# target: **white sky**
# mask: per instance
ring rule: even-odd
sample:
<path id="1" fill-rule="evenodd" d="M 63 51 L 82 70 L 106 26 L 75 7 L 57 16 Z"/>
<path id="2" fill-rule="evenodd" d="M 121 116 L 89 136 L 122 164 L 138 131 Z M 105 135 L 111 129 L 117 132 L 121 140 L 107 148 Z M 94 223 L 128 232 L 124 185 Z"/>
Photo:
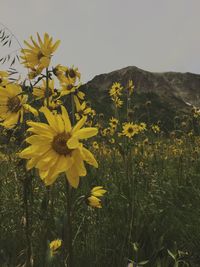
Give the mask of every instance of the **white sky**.
<path id="1" fill-rule="evenodd" d="M 34 36 L 37 31 L 42 34 L 46 31 L 56 39 L 61 39 L 61 44 L 54 58 L 56 64 L 60 63 L 69 66 L 73 64 L 79 68 L 82 74 L 82 78 L 83 82 L 90 80 L 96 75 L 132 65 L 150 71 L 175 71 L 200 73 L 200 0 L 70 0 L 0 0 L 1 8 L 0 17 L 0 21 L 8 27 L 18 38 L 23 45 L 23 39 L 28 39 L 30 35 Z"/>

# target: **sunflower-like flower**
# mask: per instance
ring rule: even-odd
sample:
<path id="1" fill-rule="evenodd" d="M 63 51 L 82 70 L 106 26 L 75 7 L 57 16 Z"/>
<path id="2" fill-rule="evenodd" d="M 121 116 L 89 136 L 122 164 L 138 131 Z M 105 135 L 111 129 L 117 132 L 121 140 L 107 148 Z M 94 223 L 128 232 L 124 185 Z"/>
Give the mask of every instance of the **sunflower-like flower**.
<path id="1" fill-rule="evenodd" d="M 76 120 L 80 120 L 83 116 L 87 116 L 91 111 L 91 108 L 89 107 L 87 107 L 87 105 L 85 101 L 80 104 L 79 100 L 77 96 L 74 96 L 74 100 L 76 108 L 77 113 L 75 113 Z"/>
<path id="2" fill-rule="evenodd" d="M 114 83 L 113 84 L 109 91 L 110 96 L 118 96 L 122 95 L 122 92 L 123 88 L 120 83 L 116 82 Z"/>
<path id="3" fill-rule="evenodd" d="M 119 120 L 113 117 L 109 120 L 109 124 L 111 128 L 116 129 L 118 124 Z"/>
<path id="4" fill-rule="evenodd" d="M 123 102 L 118 96 L 114 96 L 111 98 L 114 103 L 116 107 L 117 108 L 121 108 L 123 104 Z"/>
<path id="5" fill-rule="evenodd" d="M 39 170 L 39 175 L 46 185 L 50 185 L 54 183 L 59 174 L 64 172 L 71 186 L 77 188 L 79 184 L 79 176 L 86 176 L 87 172 L 84 163 L 84 161 L 97 168 L 98 164 L 91 152 L 84 147 L 80 140 L 89 138 L 97 134 L 98 130 L 94 127 L 82 128 L 88 117 L 84 117 L 72 128 L 68 114 L 65 108 L 61 105 L 62 114 L 54 114 L 46 107 L 41 108 L 40 111 L 44 113 L 48 123 L 35 122 L 31 121 L 26 123 L 31 127 L 26 131 L 34 133 L 25 140 L 31 145 L 18 154 L 22 158 L 28 159 L 27 166 L 27 170 L 28 170 L 34 167 Z"/>
<path id="6" fill-rule="evenodd" d="M 60 94 L 61 97 L 64 96 L 68 95 L 75 92 L 77 88 L 77 87 L 72 84 L 62 84 L 62 86 Z"/>
<path id="7" fill-rule="evenodd" d="M 101 198 L 107 191 L 101 186 L 97 186 L 95 187 L 91 190 L 90 195 L 87 199 L 87 201 L 88 205 L 89 205 L 94 208 L 102 208 L 100 196 Z"/>
<path id="8" fill-rule="evenodd" d="M 62 75 L 59 75 L 58 78 L 59 79 L 61 83 L 71 84 L 75 85 L 77 81 L 80 81 L 81 75 L 78 69 L 79 68 L 75 68 L 72 66 L 71 68 L 65 67 L 67 66 L 63 66 L 59 68 L 61 69 L 59 70 L 62 70 Z"/>
<path id="9" fill-rule="evenodd" d="M 146 125 L 145 123 L 135 124 L 131 122 L 127 123 L 126 122 L 123 126 L 123 129 L 122 134 L 128 137 L 128 138 L 132 138 L 133 136 L 138 134 L 146 129 Z"/>
<path id="10" fill-rule="evenodd" d="M 44 98 L 46 98 L 47 96 L 47 92 L 48 94 L 48 98 L 49 97 L 55 94 L 54 85 L 54 80 L 49 80 L 48 83 L 48 88 L 47 90 L 46 87 L 47 87 L 46 84 L 46 80 L 42 80 L 42 85 L 38 87 L 34 87 L 33 90 L 33 94 L 36 98 L 38 100 Z M 46 91 L 48 90 L 48 92 Z"/>
<path id="11" fill-rule="evenodd" d="M 6 128 L 13 128 L 19 121 L 22 122 L 23 118 L 24 112 L 30 112 L 37 116 L 38 114 L 37 110 L 36 110 L 26 103 L 27 101 L 27 97 L 26 95 L 22 95 L 22 89 L 20 85 L 11 83 L 5 86 L 5 88 L 1 87 L 0 88 L 0 115 L 1 125 L 5 127 Z"/>
<path id="12" fill-rule="evenodd" d="M 51 241 L 49 245 L 49 247 L 51 255 L 52 256 L 57 253 L 59 248 L 60 248 L 62 244 L 62 240 L 61 239 L 58 239 Z"/>
<path id="13" fill-rule="evenodd" d="M 0 86 L 5 87 L 5 86 L 8 82 L 8 76 L 9 76 L 8 72 L 4 71 L 0 71 Z"/>
<path id="14" fill-rule="evenodd" d="M 60 44 L 60 40 L 59 40 L 54 43 L 52 41 L 52 37 L 51 37 L 46 33 L 44 34 L 44 38 L 43 42 L 39 34 L 37 32 L 38 42 L 35 41 L 32 36 L 30 38 L 32 42 L 32 44 L 31 44 L 26 41 L 24 41 L 25 45 L 29 48 L 23 49 L 21 51 L 22 54 L 21 59 L 23 60 L 22 64 L 26 67 L 30 69 L 35 71 L 40 70 L 40 72 L 45 68 L 49 66 L 52 55 L 56 50 Z"/>
<path id="15" fill-rule="evenodd" d="M 97 150 L 99 149 L 99 145 L 95 140 L 92 144 L 93 148 Z"/>

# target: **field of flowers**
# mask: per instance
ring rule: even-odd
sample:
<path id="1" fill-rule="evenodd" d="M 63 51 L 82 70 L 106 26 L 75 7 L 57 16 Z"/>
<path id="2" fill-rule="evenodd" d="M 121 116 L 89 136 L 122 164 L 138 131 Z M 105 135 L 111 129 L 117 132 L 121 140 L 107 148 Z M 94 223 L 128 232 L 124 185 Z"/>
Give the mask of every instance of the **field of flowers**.
<path id="1" fill-rule="evenodd" d="M 199 109 L 193 108 L 189 114 L 174 118 L 174 130 L 164 132 L 159 121 L 155 124 L 139 121 L 135 116 L 131 100 L 134 96 L 134 83 L 131 79 L 125 84 L 121 84 L 117 81 L 107 90 L 113 106 L 113 114 L 106 115 L 95 110 L 95 106 L 86 99 L 86 92 L 81 91 L 81 75 L 78 68 L 59 65 L 51 66 L 51 60 L 61 41 L 54 41 L 46 32 L 43 37 L 32 38 L 24 42 L 25 46 L 21 51 L 21 64 L 29 71 L 25 81 L 11 79 L 12 68 L 8 71 L 0 71 L 0 234 L 0 267 L 7 267 L 41 267 L 115 266 L 180 267 L 189 266 L 196 267 L 200 266 L 199 250 L 200 246 L 200 160 Z M 146 105 L 151 105 L 150 100 Z"/>

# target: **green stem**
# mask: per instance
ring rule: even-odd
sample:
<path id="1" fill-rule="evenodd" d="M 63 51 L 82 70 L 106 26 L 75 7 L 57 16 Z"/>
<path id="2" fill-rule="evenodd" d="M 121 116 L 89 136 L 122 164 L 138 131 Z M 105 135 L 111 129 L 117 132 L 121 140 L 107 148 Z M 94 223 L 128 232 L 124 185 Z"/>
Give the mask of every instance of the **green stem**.
<path id="1" fill-rule="evenodd" d="M 28 177 L 26 177 L 23 183 L 24 202 L 25 214 L 25 231 L 27 247 L 27 252 L 26 265 L 27 267 L 31 267 L 32 266 L 31 262 L 32 254 L 32 249 L 30 233 L 30 218 L 29 214 L 28 199 L 28 197 L 29 181 Z"/>

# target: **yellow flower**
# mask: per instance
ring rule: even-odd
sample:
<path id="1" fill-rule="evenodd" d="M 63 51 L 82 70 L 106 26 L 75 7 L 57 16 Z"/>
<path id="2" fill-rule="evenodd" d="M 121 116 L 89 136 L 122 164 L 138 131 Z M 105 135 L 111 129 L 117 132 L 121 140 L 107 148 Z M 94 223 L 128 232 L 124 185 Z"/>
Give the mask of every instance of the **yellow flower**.
<path id="1" fill-rule="evenodd" d="M 118 119 L 117 119 L 113 117 L 108 121 L 110 121 L 109 124 L 111 127 L 112 128 L 116 129 L 118 122 L 119 122 Z"/>
<path id="2" fill-rule="evenodd" d="M 63 66 L 59 64 L 60 65 L 58 65 L 54 68 L 53 69 L 53 74 L 57 77 L 59 81 L 61 81 L 61 77 L 63 74 L 63 69 L 62 71 Z"/>
<path id="3" fill-rule="evenodd" d="M 39 99 L 41 99 L 47 97 L 46 84 L 46 80 L 42 80 L 43 85 L 38 87 L 34 87 L 33 90 L 33 95 L 36 96 L 37 101 Z M 54 87 L 54 80 L 49 80 L 48 85 L 48 95 L 49 97 L 55 94 Z"/>
<path id="4" fill-rule="evenodd" d="M 0 86 L 5 87 L 5 86 L 8 82 L 8 76 L 9 76 L 8 72 L 4 71 L 0 71 Z"/>
<path id="5" fill-rule="evenodd" d="M 95 187 L 91 190 L 90 195 L 87 199 L 88 205 L 92 206 L 90 207 L 98 208 L 102 208 L 101 201 L 102 200 L 98 197 L 102 197 L 107 191 L 101 186 L 97 186 Z"/>
<path id="6" fill-rule="evenodd" d="M 75 85 L 77 81 L 80 81 L 81 75 L 79 71 L 78 72 L 78 68 L 74 68 L 73 66 L 70 68 L 63 66 L 61 66 L 60 69 L 62 70 L 62 74 L 60 76 L 59 74 L 59 79 L 61 83 L 63 83 Z"/>
<path id="7" fill-rule="evenodd" d="M 114 97 L 113 95 L 112 100 L 117 108 L 121 108 L 123 104 L 123 102 L 119 97 L 115 96 Z"/>
<path id="8" fill-rule="evenodd" d="M 61 91 L 60 96 L 63 96 L 68 95 L 75 92 L 77 88 L 77 87 L 72 84 L 69 84 L 65 83 L 67 84 L 62 84 L 62 88 Z"/>
<path id="9" fill-rule="evenodd" d="M 27 131 L 34 134 L 25 140 L 31 145 L 18 154 L 22 158 L 28 159 L 27 166 L 27 170 L 28 170 L 34 167 L 39 170 L 39 175 L 46 185 L 50 185 L 54 183 L 59 174 L 64 172 L 71 186 L 77 188 L 79 184 L 79 176 L 86 176 L 87 172 L 84 163 L 84 161 L 97 168 L 98 164 L 91 152 L 84 147 L 79 141 L 80 140 L 89 138 L 97 134 L 98 130 L 94 127 L 82 128 L 88 117 L 84 117 L 72 128 L 68 113 L 65 108 L 61 105 L 62 114 L 54 114 L 45 107 L 40 109 L 44 114 L 48 123 L 43 123 L 30 121 L 26 123 L 31 127 Z"/>
<path id="10" fill-rule="evenodd" d="M 51 251 L 51 255 L 54 255 L 58 250 L 61 246 L 62 244 L 62 240 L 58 239 L 51 241 L 49 245 L 50 251 Z"/>
<path id="11" fill-rule="evenodd" d="M 120 83 L 115 82 L 114 84 L 113 82 L 113 84 L 109 91 L 110 96 L 119 96 L 123 93 L 120 92 L 124 89 L 123 88 Z"/>
<path id="12" fill-rule="evenodd" d="M 34 114 L 34 116 L 37 116 L 38 114 L 37 110 L 36 110 L 26 103 L 27 101 L 27 97 L 26 95 L 22 95 L 22 89 L 20 85 L 16 84 L 10 84 L 12 83 L 5 85 L 5 88 L 1 87 L 0 88 L 0 113 L 1 125 L 5 127 L 6 128 L 13 128 L 19 121 L 22 122 L 23 118 L 24 112 L 30 112 Z"/>
<path id="13" fill-rule="evenodd" d="M 23 60 L 22 64 L 23 64 L 28 68 L 37 70 L 38 69 L 41 71 L 49 66 L 52 54 L 55 52 L 58 47 L 60 43 L 59 39 L 58 41 L 56 41 L 53 45 L 52 41 L 52 37 L 50 37 L 46 32 L 44 35 L 44 40 L 43 42 L 39 34 L 37 32 L 38 42 L 38 43 L 34 40 L 32 36 L 30 38 L 32 42 L 32 44 L 30 44 L 26 41 L 24 41 L 25 45 L 29 48 L 23 49 L 21 50 L 22 54 L 21 59 Z"/>
<path id="14" fill-rule="evenodd" d="M 98 150 L 99 148 L 99 146 L 97 142 L 95 140 L 92 144 L 93 148 Z"/>
<path id="15" fill-rule="evenodd" d="M 129 79 L 127 88 L 128 90 L 130 96 L 133 92 L 134 87 L 133 82 L 134 81 L 130 80 Z"/>
<path id="16" fill-rule="evenodd" d="M 130 123 L 126 123 L 123 125 L 123 129 L 122 134 L 128 137 L 129 138 L 130 138 L 142 131 L 146 129 L 145 126 L 145 124 L 144 123 L 138 124 L 134 124 L 131 122 L 132 123 L 128 122 Z"/>
<path id="17" fill-rule="evenodd" d="M 160 131 L 160 129 L 158 125 L 152 125 L 152 127 L 151 127 L 154 133 L 159 133 Z"/>
<path id="18" fill-rule="evenodd" d="M 91 108 L 89 107 L 87 107 L 85 100 L 81 105 L 80 103 L 77 96 L 74 96 L 74 100 L 76 108 L 77 113 L 75 113 L 76 120 L 80 120 L 82 117 L 87 115 L 91 112 Z"/>

